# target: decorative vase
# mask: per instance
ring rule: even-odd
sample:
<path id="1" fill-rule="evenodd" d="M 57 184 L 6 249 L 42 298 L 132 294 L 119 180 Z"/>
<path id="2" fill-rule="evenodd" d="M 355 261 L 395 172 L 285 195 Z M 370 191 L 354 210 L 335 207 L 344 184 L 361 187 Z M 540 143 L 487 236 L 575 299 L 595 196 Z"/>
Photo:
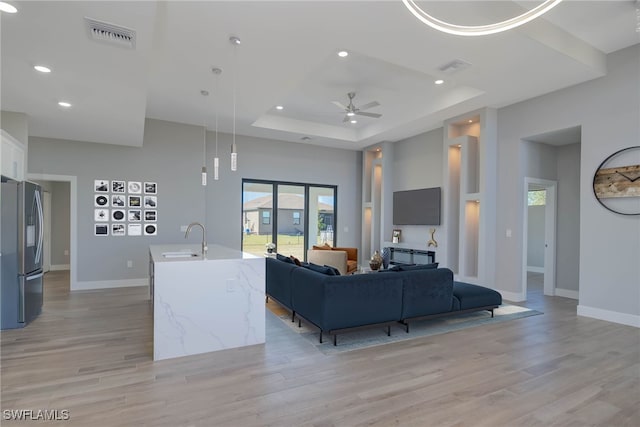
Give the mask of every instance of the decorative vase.
<path id="1" fill-rule="evenodd" d="M 384 247 L 382 250 L 382 265 L 384 269 L 387 269 L 390 261 L 390 254 L 391 256 L 390 248 L 388 247 Z"/>
<path id="2" fill-rule="evenodd" d="M 376 250 L 372 256 L 369 265 L 370 263 L 370 268 L 375 271 L 379 269 L 383 262 L 383 258 L 382 257 L 377 250 Z"/>

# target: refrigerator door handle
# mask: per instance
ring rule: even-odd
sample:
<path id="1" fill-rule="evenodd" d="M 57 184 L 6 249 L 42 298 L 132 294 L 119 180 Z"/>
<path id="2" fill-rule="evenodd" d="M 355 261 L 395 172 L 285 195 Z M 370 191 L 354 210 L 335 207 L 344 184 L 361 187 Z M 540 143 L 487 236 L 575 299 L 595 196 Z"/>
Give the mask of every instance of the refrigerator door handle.
<path id="1" fill-rule="evenodd" d="M 44 231 L 43 228 L 44 221 L 43 212 L 43 208 L 39 190 L 37 191 L 35 193 L 36 206 L 38 217 L 38 240 L 35 259 L 36 264 L 40 264 L 43 248 Z"/>
<path id="2" fill-rule="evenodd" d="M 26 276 L 26 281 L 30 281 L 38 279 L 43 277 L 44 275 L 44 273 L 37 273 L 39 274 L 28 276 Z"/>

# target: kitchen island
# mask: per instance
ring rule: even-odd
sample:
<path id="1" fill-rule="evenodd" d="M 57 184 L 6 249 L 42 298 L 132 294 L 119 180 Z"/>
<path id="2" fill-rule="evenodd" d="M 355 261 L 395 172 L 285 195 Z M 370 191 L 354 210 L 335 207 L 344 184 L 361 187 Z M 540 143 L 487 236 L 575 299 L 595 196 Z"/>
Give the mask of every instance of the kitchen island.
<path id="1" fill-rule="evenodd" d="M 150 295 L 153 306 L 153 360 L 159 360 L 264 343 L 265 337 L 265 259 L 239 251 L 217 245 L 211 245 L 203 258 L 200 245 L 150 245 Z"/>

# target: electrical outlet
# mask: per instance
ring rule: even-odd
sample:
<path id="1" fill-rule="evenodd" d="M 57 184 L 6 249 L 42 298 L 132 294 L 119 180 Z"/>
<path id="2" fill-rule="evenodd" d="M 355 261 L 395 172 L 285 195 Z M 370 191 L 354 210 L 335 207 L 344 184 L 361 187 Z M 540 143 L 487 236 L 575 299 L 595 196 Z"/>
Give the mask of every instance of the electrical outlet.
<path id="1" fill-rule="evenodd" d="M 187 231 L 188 227 L 187 225 L 181 225 L 180 227 L 180 231 L 184 233 L 185 232 Z"/>
<path id="2" fill-rule="evenodd" d="M 128 268 L 132 268 L 133 265 L 132 260 L 127 260 L 127 266 Z"/>
<path id="3" fill-rule="evenodd" d="M 507 238 L 511 238 L 512 236 L 512 230 L 510 229 L 506 229 L 506 236 Z"/>

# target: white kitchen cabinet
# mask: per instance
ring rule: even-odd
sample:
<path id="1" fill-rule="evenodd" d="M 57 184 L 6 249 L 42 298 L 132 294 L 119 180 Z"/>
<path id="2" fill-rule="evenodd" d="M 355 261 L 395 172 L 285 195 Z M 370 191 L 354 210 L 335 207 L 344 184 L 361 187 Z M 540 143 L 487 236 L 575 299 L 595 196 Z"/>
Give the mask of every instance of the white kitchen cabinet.
<path id="1" fill-rule="evenodd" d="M 23 181 L 25 178 L 25 164 L 26 162 L 24 145 L 5 131 L 0 129 L 1 137 L 1 146 L 0 161 L 1 167 L 0 171 L 1 175 L 18 181 Z"/>

